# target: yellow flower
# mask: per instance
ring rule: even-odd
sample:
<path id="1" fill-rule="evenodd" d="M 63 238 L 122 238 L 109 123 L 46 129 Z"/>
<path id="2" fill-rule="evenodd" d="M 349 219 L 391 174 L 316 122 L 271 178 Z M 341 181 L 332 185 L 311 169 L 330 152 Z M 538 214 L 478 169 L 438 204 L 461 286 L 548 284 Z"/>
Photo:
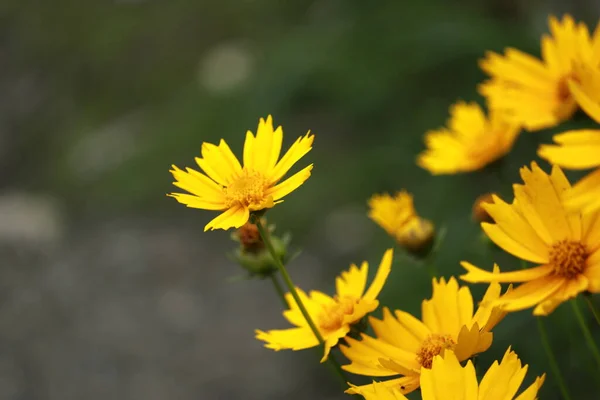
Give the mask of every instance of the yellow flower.
<path id="1" fill-rule="evenodd" d="M 435 234 L 435 228 L 431 221 L 419 217 L 414 208 L 413 197 L 406 190 L 398 191 L 394 197 L 386 193 L 373 195 L 368 201 L 369 209 L 368 216 L 379 225 L 402 246 L 413 253 L 417 253 L 428 248 L 433 241 Z"/>
<path id="2" fill-rule="evenodd" d="M 600 58 L 600 31 L 596 30 L 592 38 L 585 23 L 576 24 L 571 16 L 566 14 L 560 22 L 553 16 L 548 17 L 551 36 L 544 35 L 541 40 L 542 60 L 513 48 L 506 48 L 504 56 L 489 51 L 484 59 L 480 61 L 480 67 L 492 78 L 479 86 L 479 92 L 487 98 L 490 109 L 503 112 L 508 120 L 516 124 L 521 124 L 528 130 L 533 131 L 554 126 L 572 116 L 577 106 L 568 85 L 569 81 L 579 79 L 574 68 L 579 65 L 599 66 Z"/>
<path id="3" fill-rule="evenodd" d="M 382 321 L 370 316 L 369 321 L 377 338 L 362 334 L 362 340 L 357 340 L 347 337 L 345 340 L 348 345 L 341 345 L 340 349 L 352 364 L 341 366 L 345 370 L 355 374 L 378 377 L 402 376 L 381 383 L 388 387 L 393 387 L 404 393 L 408 393 L 418 388 L 420 384 L 420 375 L 423 370 L 431 368 L 434 357 L 448 350 L 454 351 L 459 359 L 463 361 L 478 353 L 485 351 L 490 347 L 493 337 L 491 330 L 506 314 L 496 308 L 485 305 L 492 302 L 501 295 L 500 283 L 491 283 L 481 304 L 474 315 L 474 305 L 472 296 L 468 286 L 459 287 L 456 279 L 452 278 L 447 282 L 442 278 L 438 281 L 433 278 L 433 297 L 429 300 L 424 300 L 422 304 L 422 321 L 406 312 L 398 310 L 392 315 L 388 308 L 384 308 Z M 365 390 L 369 390 L 370 385 L 364 386 L 352 386 L 346 393 L 363 395 Z"/>
<path id="4" fill-rule="evenodd" d="M 414 209 L 413 196 L 404 190 L 396 193 L 393 197 L 387 193 L 373 195 L 368 201 L 369 210 L 368 215 L 371 219 L 383 228 L 390 236 L 395 237 L 401 228 L 411 219 L 418 215 Z"/>
<path id="5" fill-rule="evenodd" d="M 535 400 L 539 390 L 545 381 L 545 374 L 539 377 L 526 389 L 520 395 L 516 395 L 524 379 L 528 369 L 528 365 L 522 366 L 518 357 L 509 347 L 500 363 L 495 361 L 485 374 L 478 385 L 474 364 L 469 360 L 465 366 L 461 366 L 458 357 L 451 351 L 447 351 L 444 356 L 438 355 L 434 357 L 431 369 L 423 369 L 421 376 L 421 394 L 423 400 L 445 400 L 449 398 L 465 400 Z M 363 395 L 366 400 L 403 400 L 407 398 L 396 388 L 389 388 L 381 383 L 374 383 L 363 390 Z"/>
<path id="6" fill-rule="evenodd" d="M 587 169 L 596 167 L 597 169 L 578 182 L 565 199 L 565 204 L 572 209 L 578 209 L 588 212 L 600 210 L 600 130 L 573 130 L 554 136 L 555 145 L 543 145 L 539 148 L 538 155 L 552 163 L 567 169 Z M 574 97 L 583 110 L 600 125 L 600 69 L 587 69 L 580 74 L 584 85 L 573 82 L 569 85 Z"/>
<path id="7" fill-rule="evenodd" d="M 325 341 L 325 351 L 321 362 L 326 360 L 331 349 L 350 332 L 352 325 L 359 322 L 363 317 L 377 308 L 379 304 L 377 298 L 386 281 L 391 269 L 393 254 L 393 249 L 388 249 L 384 254 L 374 279 L 369 288 L 365 291 L 368 272 L 368 262 L 363 262 L 360 268 L 353 264 L 348 271 L 344 271 L 336 280 L 336 294 L 333 298 L 319 291 L 311 291 L 308 296 L 301 289 L 296 288 L 300 298 Z M 296 327 L 282 330 L 256 331 L 256 338 L 267 343 L 265 347 L 278 351 L 283 349 L 300 350 L 317 346 L 319 343 L 290 293 L 285 296 L 290 309 L 283 312 L 284 317 Z"/>
<path id="8" fill-rule="evenodd" d="M 465 261 L 461 263 L 468 273 L 460 277 L 467 282 L 525 282 L 493 303 L 507 311 L 515 311 L 535 307 L 533 313 L 537 315 L 548 315 L 561 303 L 585 291 L 600 292 L 600 213 L 571 213 L 566 210 L 561 198 L 563 193 L 570 188 L 570 184 L 559 167 L 553 166 L 551 176 L 541 170 L 536 163 L 532 163 L 531 170 L 524 166 L 520 172 L 525 185 L 514 185 L 515 200 L 509 205 L 494 195 L 494 203 L 484 206 L 496 224 L 482 223 L 482 227 L 490 239 L 500 247 L 516 257 L 541 265 L 522 270 L 497 274 L 482 270 Z"/>
<path id="9" fill-rule="evenodd" d="M 309 133 L 297 139 L 283 157 L 279 160 L 283 137 L 282 128 L 273 129 L 272 117 L 268 116 L 266 120 L 260 119 L 256 135 L 249 131 L 246 135 L 243 154 L 243 168 L 225 141 L 221 140 L 218 146 L 203 142 L 201 151 L 202 157 L 194 159 L 205 174 L 189 168 L 184 171 L 173 165 L 171 172 L 177 181 L 172 184 L 192 194 L 173 193 L 168 194 L 179 202 L 193 208 L 224 211 L 205 226 L 205 230 L 238 228 L 244 225 L 249 219 L 250 212 L 267 209 L 283 201 L 282 198 L 296 189 L 306 181 L 310 175 L 313 165 L 311 164 L 282 182 L 278 183 L 297 161 L 311 150 L 314 136 Z"/>
<path id="10" fill-rule="evenodd" d="M 511 149 L 520 129 L 517 125 L 509 124 L 501 118 L 500 113 L 492 113 L 488 120 L 480 106 L 475 103 L 459 102 L 451 106 L 448 127 L 427 132 L 425 138 L 427 149 L 418 156 L 417 164 L 434 175 L 459 173 L 478 170 L 507 154 Z"/>

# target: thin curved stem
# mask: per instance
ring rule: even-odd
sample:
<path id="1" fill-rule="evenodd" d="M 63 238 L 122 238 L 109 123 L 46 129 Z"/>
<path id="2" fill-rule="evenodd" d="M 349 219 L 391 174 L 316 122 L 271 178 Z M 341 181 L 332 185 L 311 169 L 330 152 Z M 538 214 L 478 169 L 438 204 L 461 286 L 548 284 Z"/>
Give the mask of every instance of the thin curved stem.
<path id="1" fill-rule="evenodd" d="M 587 294 L 586 293 L 583 297 L 585 301 L 593 315 L 598 325 L 600 325 L 600 313 L 594 304 L 591 298 L 591 295 Z"/>
<path id="2" fill-rule="evenodd" d="M 600 352 L 597 345 L 594 340 L 590 330 L 586 323 L 585 319 L 581 310 L 578 303 L 577 299 L 573 299 L 570 303 L 578 323 L 579 324 L 588 347 L 595 359 L 600 368 Z"/>
<path id="3" fill-rule="evenodd" d="M 278 295 L 284 306 L 284 308 L 288 306 L 287 302 L 285 298 L 285 293 L 281 284 L 275 273 L 271 273 L 270 276 L 272 282 L 276 292 Z"/>
<path id="4" fill-rule="evenodd" d="M 289 291 L 310 328 L 313 333 L 319 342 L 321 348 L 324 352 L 324 340 L 299 296 L 295 286 L 292 281 L 282 261 L 276 252 L 270 239 L 270 237 L 260 220 L 260 218 L 255 218 L 254 222 L 269 252 L 273 258 L 279 271 L 280 272 Z M 335 359 L 332 354 L 329 354 L 328 360 L 343 381 L 345 386 L 347 381 L 339 363 Z"/>
<path id="5" fill-rule="evenodd" d="M 546 329 L 541 317 L 537 317 L 537 322 L 538 328 L 542 342 L 544 348 L 548 358 L 549 364 L 557 384 L 564 400 L 571 400 L 571 397 L 566 385 L 563 377 L 559 368 L 555 355 L 553 351 L 547 334 Z"/>

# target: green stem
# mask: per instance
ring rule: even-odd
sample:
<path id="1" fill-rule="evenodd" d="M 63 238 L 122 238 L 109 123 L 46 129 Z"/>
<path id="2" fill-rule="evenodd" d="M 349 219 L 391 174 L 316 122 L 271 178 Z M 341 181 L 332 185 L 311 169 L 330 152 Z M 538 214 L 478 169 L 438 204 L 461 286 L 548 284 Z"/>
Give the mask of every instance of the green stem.
<path id="1" fill-rule="evenodd" d="M 589 349 L 592 353 L 599 367 L 600 365 L 600 352 L 587 325 L 584 317 L 579 306 L 577 299 L 573 299 L 575 300 L 570 301 L 571 306 L 582 331 L 584 338 L 586 341 Z"/>
<path id="2" fill-rule="evenodd" d="M 274 248 L 269 235 L 263 226 L 259 218 L 255 218 L 252 222 L 256 224 L 258 230 L 269 252 L 273 258 L 279 271 L 283 278 L 284 282 L 313 333 L 317 339 L 324 353 L 324 339 L 313 321 L 305 306 L 301 300 L 295 287 L 286 269 Z M 339 363 L 335 359 L 332 354 L 329 354 L 328 360 L 342 380 L 345 386 L 347 381 Z"/>
<path id="3" fill-rule="evenodd" d="M 600 325 L 600 314 L 598 310 L 594 304 L 590 294 L 585 294 L 583 297 L 585 301 L 593 315 L 598 325 Z"/>
<path id="4" fill-rule="evenodd" d="M 281 300 L 284 306 L 284 307 L 288 307 L 287 301 L 286 301 L 285 297 L 285 293 L 275 273 L 271 273 L 270 276 L 272 282 L 276 292 Z"/>
<path id="5" fill-rule="evenodd" d="M 542 341 L 544 348 L 546 352 L 551 369 L 563 398 L 566 400 L 571 400 L 571 397 L 567 388 L 563 377 L 561 373 L 555 356 L 553 351 L 543 322 L 541 317 L 537 317 L 538 328 Z"/>

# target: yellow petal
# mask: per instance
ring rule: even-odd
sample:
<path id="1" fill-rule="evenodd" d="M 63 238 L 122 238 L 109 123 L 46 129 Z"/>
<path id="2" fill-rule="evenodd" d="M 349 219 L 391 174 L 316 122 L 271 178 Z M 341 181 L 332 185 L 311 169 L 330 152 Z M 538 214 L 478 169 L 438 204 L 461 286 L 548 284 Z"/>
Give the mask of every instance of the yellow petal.
<path id="1" fill-rule="evenodd" d="M 267 174 L 270 168 L 273 139 L 273 122 L 272 117 L 270 114 L 266 119 L 260 118 L 253 146 L 253 169 Z"/>
<path id="2" fill-rule="evenodd" d="M 568 82 L 570 92 L 581 108 L 593 119 L 598 123 L 600 123 L 600 103 L 595 102 L 577 83 L 573 81 Z"/>
<path id="3" fill-rule="evenodd" d="M 533 314 L 536 315 L 548 315 L 554 311 L 559 305 L 575 297 L 579 294 L 587 290 L 589 286 L 589 281 L 585 275 L 578 275 L 577 277 L 565 281 L 562 286 L 549 297 L 535 307 Z"/>
<path id="4" fill-rule="evenodd" d="M 326 361 L 332 348 L 336 346 L 341 338 L 343 338 L 347 335 L 350 330 L 350 325 L 344 325 L 336 330 L 325 335 L 324 340 L 325 340 L 324 347 L 324 354 L 320 361 L 322 363 Z"/>
<path id="5" fill-rule="evenodd" d="M 339 297 L 346 297 L 361 298 L 365 289 L 368 271 L 368 264 L 366 261 L 361 264 L 360 270 L 356 265 L 352 264 L 348 271 L 343 271 L 340 276 L 336 278 L 336 292 Z"/>
<path id="6" fill-rule="evenodd" d="M 222 210 L 226 208 L 225 202 L 212 202 L 199 197 L 198 196 L 178 193 L 172 193 L 167 195 L 176 199 L 180 203 L 187 205 L 187 207 L 194 208 L 209 210 Z"/>
<path id="7" fill-rule="evenodd" d="M 445 351 L 443 356 L 439 355 L 434 357 L 432 369 L 422 369 L 420 378 L 422 397 L 425 400 L 446 400 L 450 398 L 460 400 L 477 400 L 478 386 L 474 367 L 471 361 L 463 368 L 455 355 L 452 351 Z"/>
<path id="8" fill-rule="evenodd" d="M 401 349 L 414 353 L 416 353 L 420 347 L 422 342 L 420 338 L 415 336 L 414 334 L 403 325 L 398 322 L 387 307 L 383 307 L 383 319 L 381 320 L 371 317 L 369 319 L 369 323 L 377 337 Z"/>
<path id="9" fill-rule="evenodd" d="M 494 303 L 497 304 L 507 311 L 518 311 L 532 307 L 544 301 L 552 296 L 565 282 L 564 278 L 556 276 L 546 276 L 546 277 L 531 281 L 523 284 L 503 296 Z"/>
<path id="10" fill-rule="evenodd" d="M 233 154 L 225 141 L 221 140 L 219 146 L 204 142 L 201 149 L 202 158 L 195 158 L 196 162 L 208 176 L 221 185 L 226 186 L 241 173 L 241 167 L 238 161 Z"/>
<path id="11" fill-rule="evenodd" d="M 278 200 L 282 198 L 296 189 L 300 186 L 310 177 L 313 166 L 313 164 L 311 164 L 304 168 L 284 181 L 269 189 L 266 194 L 272 196 L 274 200 Z"/>
<path id="12" fill-rule="evenodd" d="M 431 299 L 422 301 L 422 318 L 423 322 L 432 332 L 441 333 L 457 333 L 462 325 L 470 323 L 473 316 L 473 300 L 469 288 L 465 286 L 459 289 L 458 283 L 453 276 L 447 283 L 441 278 L 439 282 L 433 278 L 433 294 Z"/>
<path id="13" fill-rule="evenodd" d="M 570 193 L 568 193 L 565 203 L 568 207 L 574 211 L 580 211 L 586 213 L 600 210 L 600 168 L 599 168 L 576 183 Z"/>
<path id="14" fill-rule="evenodd" d="M 411 376 L 407 376 L 395 379 L 379 382 L 386 387 L 391 388 L 399 388 L 400 392 L 405 394 L 409 393 L 413 391 L 419 387 L 419 375 L 415 375 Z M 358 394 L 362 395 L 365 390 L 369 391 L 371 389 L 370 385 L 364 385 L 360 386 L 352 385 L 350 386 L 352 387 L 345 391 L 345 393 L 350 394 Z"/>
<path id="15" fill-rule="evenodd" d="M 249 209 L 240 205 L 237 205 L 227 210 L 212 220 L 205 226 L 204 231 L 218 229 L 222 229 L 226 230 L 230 228 L 238 228 L 244 225 L 249 219 Z"/>
<path id="16" fill-rule="evenodd" d="M 299 327 L 281 330 L 272 330 L 265 332 L 264 331 L 256 330 L 256 339 L 266 342 L 265 347 L 278 351 L 283 349 L 300 350 L 318 346 L 319 342 L 309 327 Z"/>
<path id="17" fill-rule="evenodd" d="M 221 187 L 212 180 L 203 174 L 190 168 L 184 171 L 173 165 L 171 172 L 173 176 L 176 180 L 173 184 L 178 187 L 206 200 L 212 202 L 224 202 L 224 196 Z"/>
<path id="18" fill-rule="evenodd" d="M 244 169 L 252 170 L 252 171 L 256 170 L 255 167 L 255 160 L 254 162 L 255 154 L 255 137 L 251 131 L 247 131 L 244 146 L 243 153 L 243 157 Z"/>
<path id="19" fill-rule="evenodd" d="M 370 376 L 390 376 L 399 374 L 394 370 L 385 369 L 381 367 L 379 363 L 379 359 L 386 356 L 385 351 L 394 347 L 380 340 L 368 337 L 368 335 L 361 335 L 363 340 L 358 340 L 348 337 L 345 340 L 348 345 L 341 345 L 340 350 L 351 362 L 351 364 L 341 366 L 343 369 L 354 374 Z M 365 337 L 372 340 L 364 341 Z"/>
<path id="20" fill-rule="evenodd" d="M 521 176 L 525 184 L 524 186 L 528 195 L 540 218 L 543 222 L 552 238 L 557 241 L 571 238 L 571 231 L 567 214 L 564 208 L 561 197 L 562 191 L 557 186 L 556 181 L 543 171 L 539 167 L 534 161 L 531 165 L 531 170 L 525 167 L 521 169 Z M 556 167 L 559 172 L 560 170 Z"/>
<path id="21" fill-rule="evenodd" d="M 527 366 L 521 367 L 521 363 L 516 354 L 509 348 L 500 363 L 494 362 L 483 377 L 479 386 L 479 399 L 513 399 L 522 383 L 527 371 Z"/>
<path id="22" fill-rule="evenodd" d="M 522 270 L 499 273 L 491 272 L 483 270 L 466 261 L 462 261 L 461 266 L 467 270 L 467 274 L 460 276 L 462 280 L 473 283 L 492 282 L 526 282 L 542 278 L 552 273 L 554 268 L 549 265 L 546 265 Z"/>
<path id="23" fill-rule="evenodd" d="M 596 293 L 600 292 L 600 251 L 597 250 L 588 257 L 587 264 L 584 274 L 589 281 L 588 290 L 591 292 Z"/>
<path id="24" fill-rule="evenodd" d="M 271 181 L 273 183 L 278 181 L 291 169 L 293 165 L 311 150 L 314 139 L 314 135 L 310 135 L 310 130 L 305 136 L 298 138 L 286 153 L 278 162 L 273 169 L 270 175 Z"/>
<path id="25" fill-rule="evenodd" d="M 296 291 L 300 300 L 305 307 L 310 317 L 314 320 L 319 314 L 323 310 L 320 304 L 314 301 L 300 288 L 296 287 Z M 291 293 L 286 293 L 285 296 L 286 301 L 290 307 L 290 311 L 295 314 L 294 320 L 296 325 L 308 326 L 305 319 Z"/>
<path id="26" fill-rule="evenodd" d="M 525 391 L 515 398 L 515 400 L 536 400 L 537 398 L 538 392 L 545 380 L 545 373 L 541 376 L 536 378 L 535 382 L 528 387 Z"/>
<path id="27" fill-rule="evenodd" d="M 600 130 L 595 130 L 586 129 L 569 131 L 557 135 L 553 138 L 557 145 L 541 145 L 538 151 L 538 155 L 552 163 L 568 169 L 586 169 L 598 166 L 600 165 Z"/>
<path id="28" fill-rule="evenodd" d="M 392 261 L 393 259 L 393 249 L 388 249 L 384 254 L 374 279 L 370 286 L 367 290 L 363 297 L 366 300 L 375 300 L 379 294 L 383 287 L 391 270 Z"/>
<path id="29" fill-rule="evenodd" d="M 406 312 L 397 309 L 394 313 L 398 322 L 408 331 L 421 343 L 432 333 L 426 325 L 418 319 Z"/>
<path id="30" fill-rule="evenodd" d="M 361 395 L 367 400 L 409 400 L 395 387 L 391 387 L 387 386 L 382 383 L 378 382 L 374 382 L 370 385 L 365 385 L 361 391 Z"/>
<path id="31" fill-rule="evenodd" d="M 582 217 L 582 241 L 587 248 L 590 253 L 594 252 L 600 248 L 600 210 L 596 211 L 590 212 L 585 213 Z"/>
<path id="32" fill-rule="evenodd" d="M 470 328 L 463 326 L 458 333 L 457 331 L 456 344 L 454 351 L 459 361 L 465 360 L 478 353 L 486 350 L 491 346 L 493 337 L 492 333 L 488 332 L 481 332 L 477 322 Z"/>

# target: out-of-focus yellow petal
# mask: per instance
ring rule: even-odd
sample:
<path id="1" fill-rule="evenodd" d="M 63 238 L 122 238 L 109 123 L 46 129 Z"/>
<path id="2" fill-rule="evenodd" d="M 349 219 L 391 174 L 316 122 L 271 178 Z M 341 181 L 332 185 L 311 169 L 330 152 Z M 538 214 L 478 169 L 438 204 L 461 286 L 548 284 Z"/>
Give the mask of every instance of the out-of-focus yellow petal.
<path id="1" fill-rule="evenodd" d="M 393 249 L 389 248 L 384 254 L 374 279 L 369 287 L 363 297 L 367 301 L 376 299 L 383 287 L 391 270 L 391 267 L 393 259 Z"/>

